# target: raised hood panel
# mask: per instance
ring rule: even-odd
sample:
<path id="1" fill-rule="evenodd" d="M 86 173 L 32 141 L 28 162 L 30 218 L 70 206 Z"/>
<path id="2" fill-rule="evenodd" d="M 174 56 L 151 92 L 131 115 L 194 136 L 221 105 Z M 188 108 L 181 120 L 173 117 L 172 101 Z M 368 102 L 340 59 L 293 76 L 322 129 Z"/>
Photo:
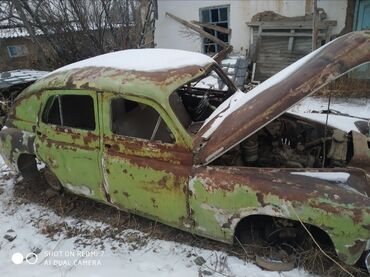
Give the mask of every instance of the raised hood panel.
<path id="1" fill-rule="evenodd" d="M 286 111 L 302 99 L 314 93 L 322 87 L 354 68 L 362 64 L 370 61 L 370 31 L 363 31 L 350 33 L 336 39 L 304 57 L 278 73 L 247 93 L 238 91 L 219 106 L 206 121 L 197 134 L 194 141 L 194 148 L 196 152 L 196 162 L 200 164 L 207 164 L 215 159 L 260 129 Z"/>

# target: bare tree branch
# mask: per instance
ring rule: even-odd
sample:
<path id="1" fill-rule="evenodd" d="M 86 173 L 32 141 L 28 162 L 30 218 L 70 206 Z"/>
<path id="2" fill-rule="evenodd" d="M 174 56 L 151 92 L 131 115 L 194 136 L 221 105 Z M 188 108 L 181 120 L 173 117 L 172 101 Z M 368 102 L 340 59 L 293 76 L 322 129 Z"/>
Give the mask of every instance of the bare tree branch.
<path id="1" fill-rule="evenodd" d="M 0 8 L 6 10 L 5 12 L 0 11 L 0 26 L 8 23 L 10 27 L 20 26 L 24 26 L 28 32 L 31 38 L 37 45 L 47 59 L 51 61 L 53 67 L 58 66 L 95 55 L 115 50 L 136 47 L 138 38 L 141 30 L 141 20 L 137 17 L 140 0 L 87 0 L 83 1 L 69 0 L 2 0 L 3 5 Z"/>

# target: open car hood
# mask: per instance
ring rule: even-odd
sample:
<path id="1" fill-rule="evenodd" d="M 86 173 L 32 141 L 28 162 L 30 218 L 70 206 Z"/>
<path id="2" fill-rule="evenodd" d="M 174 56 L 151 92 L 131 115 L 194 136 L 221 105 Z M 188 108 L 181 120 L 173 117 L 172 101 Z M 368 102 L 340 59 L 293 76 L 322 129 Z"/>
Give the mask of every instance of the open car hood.
<path id="1" fill-rule="evenodd" d="M 201 164 L 208 164 L 239 143 L 272 121 L 304 98 L 314 93 L 330 82 L 345 74 L 354 68 L 370 61 L 370 31 L 364 31 L 350 33 L 336 39 L 304 57 L 273 76 L 247 93 L 238 91 L 220 105 L 205 122 L 197 134 L 194 141 L 194 148 L 196 152 L 196 163 Z"/>

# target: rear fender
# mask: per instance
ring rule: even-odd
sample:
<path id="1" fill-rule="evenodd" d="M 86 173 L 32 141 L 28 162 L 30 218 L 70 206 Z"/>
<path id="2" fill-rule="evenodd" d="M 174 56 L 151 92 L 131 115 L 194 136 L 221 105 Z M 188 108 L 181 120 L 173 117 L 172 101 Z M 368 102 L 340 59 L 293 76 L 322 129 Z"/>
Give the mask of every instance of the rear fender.
<path id="1" fill-rule="evenodd" d="M 236 226 L 242 219 L 251 215 L 266 215 L 294 220 L 299 220 L 317 227 L 329 235 L 340 258 L 348 264 L 354 264 L 360 257 L 366 246 L 366 242 L 370 237 L 370 200 L 367 196 L 369 187 L 364 170 L 354 169 L 286 169 L 209 166 L 211 167 L 194 167 L 193 175 L 189 185 L 189 204 L 195 225 L 194 232 L 215 239 L 231 243 L 233 242 Z"/>

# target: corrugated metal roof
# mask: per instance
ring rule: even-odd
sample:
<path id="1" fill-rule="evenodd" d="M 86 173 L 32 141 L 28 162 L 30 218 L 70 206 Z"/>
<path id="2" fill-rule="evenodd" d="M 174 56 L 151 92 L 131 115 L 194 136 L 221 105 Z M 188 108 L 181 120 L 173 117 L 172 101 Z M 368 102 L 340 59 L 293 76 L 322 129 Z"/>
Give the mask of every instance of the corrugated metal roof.
<path id="1" fill-rule="evenodd" d="M 38 79 L 50 72 L 45 71 L 41 71 L 26 69 L 22 70 L 14 70 L 0 73 L 0 89 L 2 89 L 10 87 L 15 85 L 22 84 L 30 82 L 33 82 Z"/>

